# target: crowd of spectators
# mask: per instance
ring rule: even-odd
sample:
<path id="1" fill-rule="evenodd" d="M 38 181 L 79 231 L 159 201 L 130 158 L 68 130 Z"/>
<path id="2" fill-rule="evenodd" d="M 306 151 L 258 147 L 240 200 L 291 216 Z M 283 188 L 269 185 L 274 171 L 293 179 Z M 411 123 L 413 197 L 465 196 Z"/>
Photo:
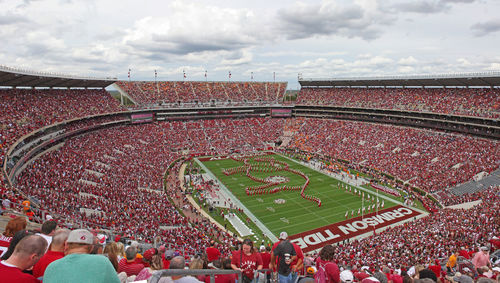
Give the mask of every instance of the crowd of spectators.
<path id="1" fill-rule="evenodd" d="M 42 208 L 49 210 L 55 214 L 64 216 L 74 223 L 82 221 L 105 227 L 131 235 L 139 236 L 143 239 L 153 237 L 157 231 L 163 231 L 165 238 L 172 230 L 162 230 L 159 226 L 167 226 L 180 227 L 189 226 L 186 219 L 181 216 L 162 192 L 162 177 L 169 164 L 181 156 L 186 149 L 191 153 L 210 153 L 215 152 L 228 153 L 238 149 L 255 150 L 263 147 L 263 142 L 272 142 L 279 137 L 279 120 L 267 118 L 255 118 L 242 120 L 215 120 L 161 123 L 111 128 L 69 140 L 60 150 L 48 153 L 24 170 L 18 178 L 17 188 L 38 200 Z M 170 239 L 186 242 L 188 237 L 178 236 Z M 213 131 L 208 136 L 205 131 Z M 192 235 L 199 235 L 193 231 Z"/>
<path id="2" fill-rule="evenodd" d="M 113 98 L 104 89 L 74 89 L 70 90 L 64 89 L 0 89 L 0 109 L 2 109 L 0 116 L 0 163 L 3 163 L 3 157 L 10 146 L 19 138 L 28 133 L 48 125 L 67 120 L 91 115 L 122 111 L 123 109 L 117 100 Z"/>
<path id="3" fill-rule="evenodd" d="M 498 141 L 418 129 L 350 121 L 343 121 L 324 119 L 306 119 L 298 118 L 301 127 L 295 133 L 288 147 L 338 158 L 387 173 L 414 186 L 433 192 L 439 191 L 459 184 L 469 180 L 475 175 L 481 172 L 490 173 L 498 168 L 498 156 L 500 156 L 500 145 Z"/>
<path id="4" fill-rule="evenodd" d="M 465 193 L 459 196 L 458 196 L 447 190 L 442 191 L 435 194 L 436 198 L 445 206 L 457 205 L 458 204 L 476 201 L 482 199 L 493 198 L 495 193 L 499 190 L 499 185 L 491 186 L 483 190 L 472 193 Z"/>
<path id="5" fill-rule="evenodd" d="M 179 179 L 180 164 L 174 161 L 182 157 L 198 154 L 225 154 L 237 151 L 246 152 L 263 149 L 283 135 L 284 123 L 282 119 L 260 118 L 174 121 L 108 128 L 67 140 L 61 149 L 47 153 L 28 166 L 17 179 L 17 187 L 70 228 L 82 225 L 90 228 L 99 227 L 109 229 L 122 236 L 153 244 L 158 242 L 184 256 L 194 255 L 206 247 L 213 237 L 219 240 L 222 254 L 228 256 L 235 243 L 234 237 L 203 218 L 190 218 L 180 214 L 173 202 L 188 203 Z M 293 132 L 288 147 L 343 159 L 359 166 L 366 166 L 392 175 L 415 186 L 434 193 L 471 179 L 475 175 L 482 172 L 490 173 L 498 167 L 499 145 L 497 141 L 425 130 L 356 122 L 296 118 L 287 130 Z M 334 259 L 342 267 L 367 266 L 373 272 L 386 265 L 409 268 L 416 265 L 429 266 L 437 260 L 441 262 L 456 250 L 463 250 L 470 255 L 500 234 L 498 210 L 500 187 L 496 186 L 484 191 L 458 197 L 443 197 L 440 201 L 447 205 L 482 199 L 482 204 L 468 210 L 458 209 L 435 210 L 430 216 L 392 228 L 363 240 L 337 246 Z M 22 135 L 44 126 L 72 118 L 123 110 L 116 101 L 103 90 L 0 90 L 0 104 L 5 109 L 0 116 L 0 152 L 3 156 L 9 146 Z M 144 83 L 135 85 L 143 99 L 150 99 L 149 93 L 162 88 L 175 92 L 176 97 L 197 98 L 197 92 L 216 97 L 213 90 L 220 87 L 229 99 L 273 100 L 270 92 L 281 89 L 280 85 L 267 83 L 204 83 L 182 82 L 177 83 L 161 82 L 156 87 Z M 485 93 L 472 95 L 471 109 L 465 110 L 458 104 L 417 109 L 447 113 L 451 109 L 467 115 L 481 115 L 496 108 L 484 108 L 481 103 L 483 96 L 494 95 L 489 101 L 497 105 L 498 94 Z M 23 196 L 6 189 L 2 174 L 0 176 L 0 191 L 2 198 L 14 202 L 21 202 Z M 13 263 L 27 255 L 12 249 Z M 389 107 L 375 97 L 372 105 L 363 107 Z M 13 240 L 15 231 L 2 235 L 2 241 Z M 163 189 L 163 175 L 169 167 L 166 190 Z M 41 258 L 40 250 L 48 247 L 40 244 L 33 254 Z M 155 254 L 144 253 L 151 266 Z M 451 93 L 440 101 L 444 103 L 455 94 Z M 61 246 L 56 245 L 55 252 L 61 253 Z M 252 90 L 247 96 L 242 90 Z M 94 123 L 82 122 L 83 127 Z M 30 241 L 40 241 L 35 236 Z M 180 206 L 192 211 L 192 207 Z M 159 268 L 153 267 L 150 273 Z"/>
<path id="6" fill-rule="evenodd" d="M 404 110 L 424 112 L 432 112 L 446 114 L 498 118 L 500 117 L 500 89 L 480 88 L 424 88 L 426 89 L 418 88 L 302 88 L 298 94 L 296 104 L 323 105 L 329 105 L 349 107 L 374 108 Z"/>
<path id="7" fill-rule="evenodd" d="M 496 283 L 500 278 L 500 260 L 493 255 L 500 247 L 500 219 L 497 212 L 500 199 L 500 186 L 476 194 L 481 203 L 469 209 L 443 209 L 422 218 L 375 233 L 367 238 L 342 242 L 334 246 L 326 245 L 320 251 L 303 254 L 298 245 L 293 245 L 291 271 L 311 279 L 314 273 L 325 271 L 326 282 L 381 282 L 425 282 L 420 280 L 427 278 L 433 280 L 428 282 L 447 282 L 458 283 L 473 282 Z M 109 237 L 102 238 L 90 229 L 77 229 L 70 232 L 66 229 L 57 229 L 52 220 L 46 222 L 53 230 L 49 237 L 53 245 L 47 245 L 42 238 L 20 226 L 15 233 L 9 240 L 9 253 L 3 257 L 0 266 L 4 280 L 26 279 L 41 278 L 47 282 L 60 282 L 62 278 L 76 280 L 87 278 L 93 282 L 130 282 L 138 280 L 148 280 L 161 269 L 226 269 L 242 270 L 249 277 L 266 275 L 250 272 L 256 269 L 277 267 L 272 259 L 279 255 L 278 248 L 288 238 L 285 232 L 280 233 L 280 240 L 271 247 L 257 246 L 249 239 L 239 242 L 233 240 L 225 241 L 226 233 L 217 238 L 218 243 L 201 234 L 189 235 L 197 230 L 177 230 L 169 236 L 191 237 L 182 250 L 180 246 L 172 246 L 169 237 L 154 241 L 154 246 L 141 248 L 138 242 Z M 242 252 L 256 263 L 249 270 L 241 265 Z M 234 274 L 215 277 L 216 282 L 236 282 Z M 209 282 L 209 276 L 198 275 L 189 282 Z M 26 244 L 34 239 L 40 245 Z M 168 277 L 159 282 L 171 282 Z M 9 222 L 19 222 L 19 217 Z M 124 249 L 123 241 L 128 246 Z M 180 278 L 172 276 L 173 280 Z"/>
<path id="8" fill-rule="evenodd" d="M 352 241 L 338 246 L 335 255 L 336 262 L 345 266 L 369 266 L 371 270 L 385 265 L 403 267 L 408 270 L 411 266 L 418 265 L 430 266 L 437 261 L 444 266 L 450 255 L 457 251 L 467 259 L 472 259 L 471 255 L 479 251 L 480 247 L 487 245 L 492 252 L 499 248 L 493 242 L 500 234 L 500 219 L 497 212 L 500 199 L 500 187 L 477 194 L 478 198 L 482 200 L 481 204 L 477 205 L 470 209 L 443 209 L 423 218 L 398 226 L 391 228 L 365 239 Z M 462 268 L 456 271 L 463 272 Z"/>
<path id="9" fill-rule="evenodd" d="M 180 81 L 163 81 L 159 82 L 143 81 L 135 81 L 131 82 L 125 81 L 118 81 L 116 84 L 140 105 L 149 105 L 165 103 L 172 104 L 179 103 L 191 103 L 196 102 L 200 103 L 213 102 L 224 103 L 230 101 L 237 104 L 246 103 L 267 103 L 281 101 L 286 90 L 286 83 L 256 82 L 202 82 Z"/>

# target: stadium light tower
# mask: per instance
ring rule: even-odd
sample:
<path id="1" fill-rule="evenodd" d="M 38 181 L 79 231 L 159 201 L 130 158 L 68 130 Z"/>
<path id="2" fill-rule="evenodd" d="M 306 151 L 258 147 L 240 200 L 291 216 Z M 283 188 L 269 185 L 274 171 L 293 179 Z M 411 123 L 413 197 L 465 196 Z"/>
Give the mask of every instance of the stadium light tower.
<path id="1" fill-rule="evenodd" d="M 254 78 L 253 73 L 252 71 L 251 73 L 251 80 L 252 82 Z"/>
<path id="2" fill-rule="evenodd" d="M 276 74 L 277 73 L 273 72 L 273 82 L 276 82 Z"/>

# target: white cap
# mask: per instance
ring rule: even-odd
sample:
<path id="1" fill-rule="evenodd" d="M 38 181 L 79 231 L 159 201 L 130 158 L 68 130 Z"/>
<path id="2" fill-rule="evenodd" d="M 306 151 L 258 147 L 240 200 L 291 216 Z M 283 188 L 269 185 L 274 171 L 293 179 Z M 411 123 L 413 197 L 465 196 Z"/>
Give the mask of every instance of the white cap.
<path id="1" fill-rule="evenodd" d="M 260 246 L 260 251 L 262 251 L 266 250 L 266 247 L 263 245 Z"/>
<path id="2" fill-rule="evenodd" d="M 351 271 L 349 270 L 345 270 L 340 273 L 340 280 L 343 282 L 349 282 L 347 283 L 353 282 L 353 275 Z"/>
<path id="3" fill-rule="evenodd" d="M 76 243 L 92 245 L 93 243 L 93 234 L 87 230 L 85 229 L 78 229 L 70 232 L 68 236 L 67 243 Z"/>
<path id="4" fill-rule="evenodd" d="M 286 240 L 288 238 L 288 234 L 287 233 L 283 231 L 283 232 L 280 233 L 279 239 L 282 240 Z"/>

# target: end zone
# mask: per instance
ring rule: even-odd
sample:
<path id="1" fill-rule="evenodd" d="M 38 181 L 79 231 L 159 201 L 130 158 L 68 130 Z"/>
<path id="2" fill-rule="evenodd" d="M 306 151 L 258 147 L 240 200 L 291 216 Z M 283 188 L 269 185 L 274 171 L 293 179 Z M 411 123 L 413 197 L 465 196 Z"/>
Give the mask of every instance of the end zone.
<path id="1" fill-rule="evenodd" d="M 377 213 L 372 213 L 359 217 L 352 218 L 347 220 L 322 227 L 290 236 L 290 240 L 300 246 L 303 251 L 307 252 L 319 249 L 328 244 L 334 244 L 350 238 L 374 231 L 376 229 L 383 228 L 396 223 L 418 216 L 423 215 L 423 213 L 410 208 L 399 205 L 397 206 L 381 210 Z"/>

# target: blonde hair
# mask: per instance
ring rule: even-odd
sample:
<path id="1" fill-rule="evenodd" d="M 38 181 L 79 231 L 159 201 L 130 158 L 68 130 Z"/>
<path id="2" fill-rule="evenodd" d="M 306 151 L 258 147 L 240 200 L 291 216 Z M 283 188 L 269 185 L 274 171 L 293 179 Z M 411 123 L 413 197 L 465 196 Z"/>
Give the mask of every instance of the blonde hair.
<path id="1" fill-rule="evenodd" d="M 126 256 L 125 253 L 125 247 L 123 243 L 121 242 L 116 242 L 116 243 L 118 250 L 117 255 L 122 256 L 120 257 L 124 257 Z"/>
<path id="2" fill-rule="evenodd" d="M 194 258 L 189 265 L 189 269 L 203 269 L 203 260 L 199 258 Z"/>

